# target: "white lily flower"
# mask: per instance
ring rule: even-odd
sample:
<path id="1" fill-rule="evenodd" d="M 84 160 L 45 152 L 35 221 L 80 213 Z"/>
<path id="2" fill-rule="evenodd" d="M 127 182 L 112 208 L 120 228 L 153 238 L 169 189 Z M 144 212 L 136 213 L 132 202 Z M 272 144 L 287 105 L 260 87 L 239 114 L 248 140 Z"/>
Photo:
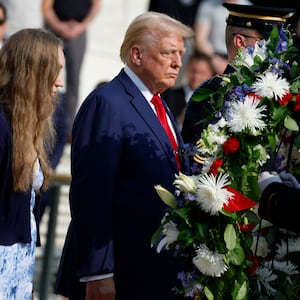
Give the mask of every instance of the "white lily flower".
<path id="1" fill-rule="evenodd" d="M 238 51 L 238 52 L 234 60 L 234 65 L 238 67 L 241 66 L 245 66 L 249 68 L 254 64 L 254 59 L 257 55 L 262 61 L 266 58 L 267 55 L 266 50 L 266 42 L 267 41 L 263 40 L 262 41 L 256 42 L 254 49 L 250 50 L 249 47 L 247 49 Z"/>
<path id="2" fill-rule="evenodd" d="M 199 143 L 202 145 L 198 149 L 200 153 L 206 155 L 206 154 L 213 155 L 214 155 L 219 152 L 224 142 L 227 140 L 228 136 L 224 134 L 224 130 L 222 130 L 225 125 L 226 121 L 221 119 L 218 123 L 214 124 L 209 124 L 207 128 L 203 130 L 201 140 L 200 138 Z"/>
<path id="3" fill-rule="evenodd" d="M 176 198 L 171 192 L 164 188 L 160 185 L 159 185 L 154 186 L 154 187 L 157 193 L 166 205 L 167 205 L 172 208 L 176 208 L 177 206 L 177 200 Z"/>
<path id="4" fill-rule="evenodd" d="M 164 247 L 168 250 L 170 245 L 176 241 L 179 234 L 179 232 L 177 228 L 177 225 L 172 221 L 170 221 L 165 224 L 164 224 L 162 232 L 165 235 L 164 238 L 162 238 L 157 247 L 157 253 L 160 253 L 161 251 Z"/>
<path id="5" fill-rule="evenodd" d="M 269 247 L 268 249 L 268 244 L 266 238 L 262 236 L 256 237 L 258 236 L 254 236 L 251 248 L 252 252 L 256 254 L 258 256 L 262 257 L 266 257 L 270 251 Z"/>
<path id="6" fill-rule="evenodd" d="M 195 176 L 188 176 L 180 172 L 179 171 L 179 175 L 175 174 L 176 179 L 174 181 L 174 185 L 181 191 L 185 193 L 196 193 L 197 191 L 197 186 L 195 180 Z"/>

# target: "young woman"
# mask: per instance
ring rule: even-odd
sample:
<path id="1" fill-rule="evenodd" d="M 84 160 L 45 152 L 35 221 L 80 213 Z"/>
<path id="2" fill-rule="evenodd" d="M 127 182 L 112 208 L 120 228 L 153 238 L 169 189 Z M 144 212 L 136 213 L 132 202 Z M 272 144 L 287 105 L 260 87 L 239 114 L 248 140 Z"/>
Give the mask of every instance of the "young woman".
<path id="1" fill-rule="evenodd" d="M 53 131 L 51 122 L 56 100 L 57 88 L 63 86 L 62 71 L 65 62 L 61 41 L 51 33 L 38 29 L 24 29 L 16 33 L 9 38 L 0 50 L 0 187 L 0 299 L 22 299 L 27 300 L 32 299 L 32 285 L 34 269 L 35 248 L 37 239 L 37 234 L 35 218 L 33 212 L 35 205 L 35 194 L 42 188 L 46 188 L 49 175 L 49 169 L 47 155 L 47 150 L 53 137 Z"/>

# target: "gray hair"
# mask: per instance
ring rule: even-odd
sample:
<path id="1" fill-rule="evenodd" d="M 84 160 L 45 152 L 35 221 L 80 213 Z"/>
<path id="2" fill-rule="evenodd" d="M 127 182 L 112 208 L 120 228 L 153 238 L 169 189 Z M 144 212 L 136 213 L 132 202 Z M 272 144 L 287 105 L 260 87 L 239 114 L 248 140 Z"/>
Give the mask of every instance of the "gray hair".
<path id="1" fill-rule="evenodd" d="M 179 21 L 166 15 L 166 14 L 154 12 L 146 12 L 136 17 L 129 26 L 127 30 L 122 44 L 120 50 L 120 57 L 122 62 L 126 64 L 129 60 L 130 54 L 130 50 L 132 46 L 137 44 L 142 45 L 140 44 L 154 43 L 163 37 L 173 33 L 181 34 L 183 38 L 190 38 L 194 36 L 193 30 Z"/>

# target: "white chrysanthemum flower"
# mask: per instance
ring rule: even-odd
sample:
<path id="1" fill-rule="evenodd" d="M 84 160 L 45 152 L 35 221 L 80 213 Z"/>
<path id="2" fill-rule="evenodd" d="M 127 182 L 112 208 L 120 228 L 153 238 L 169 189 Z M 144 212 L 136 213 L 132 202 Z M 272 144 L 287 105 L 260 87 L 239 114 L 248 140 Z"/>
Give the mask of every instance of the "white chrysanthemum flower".
<path id="1" fill-rule="evenodd" d="M 211 174 L 205 174 L 201 176 L 200 175 L 199 180 L 196 201 L 198 203 L 202 210 L 212 215 L 216 215 L 223 208 L 224 204 L 228 204 L 228 200 L 234 195 L 225 188 L 231 183 L 228 179 L 228 174 L 220 174 L 216 177 Z"/>
<path id="2" fill-rule="evenodd" d="M 169 245 L 175 242 L 176 241 L 179 234 L 179 232 L 177 228 L 177 225 L 172 221 L 170 221 L 165 224 L 164 224 L 162 232 L 164 236 L 157 246 L 156 251 L 157 249 L 157 253 L 160 253 L 163 247 L 164 249 L 164 246 L 167 250 L 169 249 Z"/>
<path id="3" fill-rule="evenodd" d="M 268 294 L 269 295 L 273 294 L 277 291 L 275 289 L 271 287 L 270 283 L 275 280 L 276 280 L 278 276 L 272 272 L 272 270 L 266 267 L 259 267 L 256 271 L 257 278 L 259 287 L 261 287 L 261 283 L 264 286 Z"/>
<path id="4" fill-rule="evenodd" d="M 281 239 L 280 244 L 276 244 L 277 249 L 276 252 L 277 253 L 275 257 L 278 259 L 282 259 L 286 257 L 288 253 L 287 254 L 287 250 L 289 253 L 298 252 L 300 252 L 300 238 L 297 238 L 293 239 L 289 239 L 288 241 L 288 245 L 287 247 L 286 241 L 282 240 Z"/>
<path id="5" fill-rule="evenodd" d="M 271 269 L 272 267 L 274 270 L 278 270 L 288 275 L 292 275 L 299 274 L 299 271 L 297 270 L 297 266 L 295 265 L 291 262 L 286 260 L 282 261 L 279 261 L 274 259 L 274 260 L 266 262 L 265 265 L 267 267 Z"/>
<path id="6" fill-rule="evenodd" d="M 262 113 L 267 107 L 263 105 L 258 108 L 259 101 L 255 101 L 253 96 L 246 96 L 244 102 L 236 102 L 232 103 L 231 119 L 228 123 L 229 128 L 233 132 L 241 132 L 246 129 L 249 129 L 251 133 L 255 135 L 257 132 L 257 130 L 261 130 L 265 128 L 266 125 L 263 119 L 265 115 Z"/>
<path id="7" fill-rule="evenodd" d="M 282 98 L 285 94 L 289 92 L 289 85 L 288 81 L 284 78 L 279 77 L 279 75 L 271 72 L 266 72 L 266 73 L 259 76 L 257 81 L 251 87 L 255 93 L 263 97 L 271 98 L 275 98 L 275 100 Z"/>
<path id="8" fill-rule="evenodd" d="M 193 264 L 198 268 L 200 272 L 208 276 L 215 277 L 220 277 L 228 268 L 224 261 L 224 255 L 219 253 L 215 252 L 209 250 L 206 245 L 202 244 L 196 249 L 196 255 L 193 259 Z"/>
<path id="9" fill-rule="evenodd" d="M 268 244 L 266 239 L 264 237 L 260 236 L 259 237 L 255 236 L 254 235 L 251 248 L 252 252 L 256 254 L 258 256 L 262 257 L 266 257 L 270 251 L 269 247 L 268 249 Z"/>
<path id="10" fill-rule="evenodd" d="M 175 174 L 176 179 L 174 181 L 174 185 L 181 191 L 185 193 L 196 193 L 197 191 L 197 185 L 196 183 L 197 177 L 193 176 L 188 176 L 180 172 L 179 171 L 179 175 Z"/>

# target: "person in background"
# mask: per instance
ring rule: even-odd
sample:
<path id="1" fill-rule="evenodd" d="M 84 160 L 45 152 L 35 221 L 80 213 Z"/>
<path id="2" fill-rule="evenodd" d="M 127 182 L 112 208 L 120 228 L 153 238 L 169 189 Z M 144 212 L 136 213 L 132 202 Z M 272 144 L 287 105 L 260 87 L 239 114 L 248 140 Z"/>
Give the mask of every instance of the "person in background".
<path id="1" fill-rule="evenodd" d="M 211 77 L 215 74 L 211 59 L 210 57 L 197 51 L 196 51 L 189 57 L 185 71 L 185 83 L 178 87 L 171 88 L 165 91 L 162 95 L 167 104 L 174 116 L 178 126 L 181 130 L 184 119 L 185 108 L 195 89 L 203 82 Z"/>
<path id="2" fill-rule="evenodd" d="M 98 13 L 100 9 L 100 0 L 42 0 L 42 13 L 46 27 L 50 29 L 58 36 L 64 40 L 64 51 L 66 59 L 66 81 L 65 106 L 67 117 L 67 125 L 69 134 L 71 131 L 73 120 L 77 110 L 79 93 L 80 79 L 80 72 L 86 49 L 87 41 L 87 28 Z"/>
<path id="3" fill-rule="evenodd" d="M 295 10 L 288 8 L 267 7 L 250 5 L 240 5 L 226 3 L 222 4 L 228 9 L 229 14 L 226 20 L 227 24 L 226 29 L 226 44 L 229 63 L 223 73 L 231 73 L 234 69 L 230 63 L 234 58 L 239 49 L 245 49 L 249 46 L 254 46 L 256 42 L 263 39 L 267 39 L 274 26 L 289 25 L 289 19 L 293 14 Z M 186 143 L 195 143 L 201 136 L 202 131 L 213 119 L 213 113 L 219 109 L 217 100 L 208 98 L 200 102 L 190 100 L 187 106 L 182 129 L 182 137 Z M 215 90 L 219 88 L 222 81 L 222 77 L 216 76 L 210 79 L 200 86 L 208 89 Z"/>
<path id="4" fill-rule="evenodd" d="M 8 23 L 6 31 L 6 38 L 10 36 L 16 32 L 22 29 L 29 28 L 43 28 L 43 21 L 41 11 L 41 0 L 31 0 L 29 5 L 27 1 L 9 0 L 1 0 L 1 3 L 6 7 L 7 13 L 7 17 Z"/>
<path id="5" fill-rule="evenodd" d="M 178 20 L 193 29 L 194 29 L 196 11 L 198 6 L 203 0 L 149 0 L 148 11 L 153 11 L 157 12 L 164 13 Z M 185 45 L 186 51 L 185 55 L 183 59 L 183 65 L 180 72 L 176 82 L 175 86 L 178 87 L 184 84 L 184 79 L 186 71 L 185 69 L 190 56 L 194 51 L 195 45 L 194 37 L 185 40 Z"/>
<path id="6" fill-rule="evenodd" d="M 58 88 L 63 86 L 62 71 L 64 64 L 64 56 L 61 41 L 51 33 L 38 29 L 24 29 L 13 34 L 4 44 L 0 51 L 0 144 L 0 281 L 0 299 L 17 299 L 32 300 L 32 286 L 34 271 L 35 249 L 38 238 L 36 221 L 33 212 L 34 206 L 38 206 L 35 196 L 41 188 L 45 190 L 49 177 L 49 167 L 46 146 L 51 142 L 52 125 L 52 115 L 55 108 L 56 98 Z"/>
<path id="7" fill-rule="evenodd" d="M 160 184 L 174 192 L 173 182 L 176 173 L 187 168 L 187 160 L 179 155 L 182 144 L 182 140 L 174 119 L 159 95 L 174 85 L 182 64 L 182 57 L 185 51 L 184 39 L 193 36 L 192 29 L 163 13 L 147 12 L 136 17 L 129 26 L 120 49 L 120 56 L 125 66 L 115 78 L 91 92 L 81 106 L 74 122 L 72 134 L 70 204 L 72 218 L 68 231 L 56 280 L 56 292 L 70 299 L 83 300 L 101 299 L 110 300 L 150 300 L 157 299 L 172 300 L 177 298 L 172 289 L 178 283 L 177 274 L 181 269 L 181 263 L 169 253 L 159 254 L 151 246 L 151 238 L 161 221 L 166 206 L 155 191 L 155 185 Z"/>
<path id="8" fill-rule="evenodd" d="M 164 13 L 178 20 L 189 27 L 194 28 L 195 17 L 198 5 L 204 0 L 149 0 L 148 11 L 152 11 L 157 12 Z"/>
<path id="9" fill-rule="evenodd" d="M 247 0 L 203 0 L 198 7 L 195 19 L 195 35 L 196 49 L 201 52 L 202 52 L 211 57 L 214 65 L 214 67 L 217 73 L 220 74 L 225 70 L 227 63 L 228 65 L 227 50 L 225 40 L 225 31 L 227 12 L 226 8 L 223 5 L 223 3 L 229 3 L 236 4 L 249 5 L 252 3 Z"/>
<path id="10" fill-rule="evenodd" d="M 0 1 L 0 48 L 2 47 L 5 40 L 5 33 L 7 26 L 7 15 L 6 8 Z"/>

